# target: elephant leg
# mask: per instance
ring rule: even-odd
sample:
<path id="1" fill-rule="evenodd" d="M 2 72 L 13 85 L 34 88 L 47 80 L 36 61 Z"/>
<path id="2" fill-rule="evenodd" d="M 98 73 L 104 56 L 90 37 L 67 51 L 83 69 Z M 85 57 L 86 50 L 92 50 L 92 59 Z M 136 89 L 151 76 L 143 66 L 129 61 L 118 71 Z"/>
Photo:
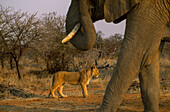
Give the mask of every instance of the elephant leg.
<path id="1" fill-rule="evenodd" d="M 64 98 L 68 96 L 66 94 L 65 96 L 62 92 L 64 86 L 62 85 L 58 88 L 58 92 L 60 96 Z"/>
<path id="2" fill-rule="evenodd" d="M 159 79 L 159 61 L 160 63 L 159 54 L 160 56 L 159 52 L 158 52 L 155 57 L 152 63 L 144 68 L 139 75 L 141 90 L 142 99 L 144 106 L 144 112 L 159 112 L 159 90 L 160 86 Z"/>
<path id="3" fill-rule="evenodd" d="M 86 84 L 82 83 L 81 84 L 83 97 L 88 97 L 87 89 Z"/>
<path id="4" fill-rule="evenodd" d="M 161 15 L 156 14 L 158 13 L 154 11 L 156 9 L 151 9 L 151 7 L 154 8 L 154 7 L 149 5 L 145 6 L 142 7 L 143 4 L 139 4 L 141 5 L 135 8 L 135 9 L 131 11 L 127 17 L 126 24 L 125 37 L 119 54 L 118 61 L 111 79 L 107 86 L 103 100 L 102 104 L 99 110 L 101 112 L 115 112 L 121 103 L 130 85 L 137 75 L 144 69 L 147 69 L 144 67 L 151 65 L 151 64 L 156 56 L 159 49 L 160 43 L 167 21 L 166 19 L 164 20 L 160 20 L 161 16 Z M 151 82 L 156 84 L 156 81 Z M 151 95 L 149 95 L 148 98 L 149 99 Z M 154 16 L 152 15 L 156 15 L 156 17 Z"/>

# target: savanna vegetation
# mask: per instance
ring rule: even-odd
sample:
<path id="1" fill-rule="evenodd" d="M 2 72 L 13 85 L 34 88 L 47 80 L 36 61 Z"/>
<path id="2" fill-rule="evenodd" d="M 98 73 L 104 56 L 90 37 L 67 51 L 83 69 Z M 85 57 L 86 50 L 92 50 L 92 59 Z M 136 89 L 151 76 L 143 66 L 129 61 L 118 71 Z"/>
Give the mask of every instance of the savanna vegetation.
<path id="1" fill-rule="evenodd" d="M 51 79 L 52 75 L 58 71 L 78 71 L 84 68 L 89 67 L 95 64 L 99 68 L 100 74 L 98 81 L 93 81 L 96 85 L 102 88 L 106 86 L 114 68 L 121 45 L 123 41 L 123 34 L 117 34 L 113 35 L 104 38 L 104 35 L 101 30 L 97 32 L 97 38 L 96 43 L 92 49 L 88 51 L 80 51 L 72 47 L 70 43 L 62 44 L 61 41 L 66 35 L 65 26 L 65 16 L 58 15 L 56 12 L 42 14 L 40 17 L 37 13 L 32 14 L 26 13 L 28 12 L 16 11 L 11 7 L 4 7 L 0 6 L 0 99 L 13 99 L 21 97 L 24 98 L 39 97 L 43 89 L 47 89 L 51 87 Z M 165 45 L 161 57 L 160 79 L 161 83 L 161 89 L 165 91 L 169 91 L 170 87 L 170 43 L 165 43 Z M 131 85 L 139 90 L 139 83 L 136 85 Z M 104 93 L 104 89 L 103 91 L 102 96 Z"/>
<path id="2" fill-rule="evenodd" d="M 66 36 L 65 29 L 65 17 L 59 15 L 55 12 L 44 14 L 39 17 L 35 14 L 30 14 L 20 11 L 14 11 L 12 7 L 5 8 L 1 6 L 0 25 L 0 44 L 1 70 L 5 69 L 8 71 L 14 71 L 18 77 L 20 79 L 24 78 L 24 75 L 27 74 L 25 69 L 38 68 L 31 71 L 39 71 L 39 73 L 42 71 L 46 71 L 49 73 L 54 73 L 62 70 L 77 71 L 84 67 L 90 66 L 96 63 L 99 59 L 116 59 L 123 39 L 122 35 L 118 34 L 112 35 L 107 38 L 103 38 L 104 35 L 101 30 L 97 32 L 97 40 L 94 48 L 89 51 L 83 52 L 79 51 L 72 47 L 69 43 L 65 44 L 61 44 L 61 40 Z"/>

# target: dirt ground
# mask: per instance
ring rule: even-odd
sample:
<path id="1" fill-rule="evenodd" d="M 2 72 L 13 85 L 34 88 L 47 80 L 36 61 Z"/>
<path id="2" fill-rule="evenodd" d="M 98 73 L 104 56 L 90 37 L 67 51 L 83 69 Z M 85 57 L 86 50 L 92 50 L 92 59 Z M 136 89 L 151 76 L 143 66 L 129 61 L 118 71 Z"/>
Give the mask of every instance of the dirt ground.
<path id="1" fill-rule="evenodd" d="M 10 93 L 11 94 L 15 95 L 16 92 L 20 95 L 11 99 L 10 98 L 4 99 L 0 99 L 0 111 L 3 112 L 21 112 L 26 111 L 31 112 L 29 111 L 40 112 L 95 112 L 96 109 L 99 108 L 102 102 L 103 97 L 106 85 L 105 87 L 101 84 L 90 84 L 89 83 L 88 88 L 89 97 L 85 98 L 82 97 L 81 88 L 79 85 L 68 85 L 64 88 L 63 93 L 68 95 L 68 97 L 66 98 L 61 98 L 55 99 L 51 97 L 47 98 L 49 92 L 48 90 L 46 91 L 41 95 L 42 90 L 35 90 L 33 89 L 27 90 L 28 91 L 32 93 L 25 92 L 26 90 L 17 89 L 8 89 Z M 139 90 L 135 83 L 135 87 L 132 86 L 127 93 L 121 105 L 118 110 L 118 112 L 142 112 L 143 110 L 143 106 Z M 160 101 L 160 112 L 170 112 L 170 92 L 166 90 L 162 91 L 161 90 Z M 24 96 L 23 94 L 25 94 L 25 98 Z M 56 95 L 58 95 L 57 92 Z"/>

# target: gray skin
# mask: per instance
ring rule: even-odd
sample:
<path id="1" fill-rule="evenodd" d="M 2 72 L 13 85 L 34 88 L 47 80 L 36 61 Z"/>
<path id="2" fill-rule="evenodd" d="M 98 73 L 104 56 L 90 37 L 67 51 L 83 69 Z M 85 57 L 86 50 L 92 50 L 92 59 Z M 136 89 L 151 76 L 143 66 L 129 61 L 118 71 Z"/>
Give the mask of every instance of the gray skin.
<path id="1" fill-rule="evenodd" d="M 72 30 L 76 23 L 81 23 L 81 27 L 74 37 L 70 41 L 77 49 L 82 50 L 87 50 L 93 47 L 96 39 L 96 33 L 93 24 L 96 21 L 103 19 L 107 22 L 119 23 L 126 18 L 126 27 L 124 40 L 121 48 L 115 70 L 107 86 L 101 107 L 97 110 L 100 112 L 115 112 L 121 103 L 125 94 L 135 77 L 139 75 L 141 91 L 142 100 L 144 105 L 144 112 L 159 112 L 159 75 L 160 47 L 162 38 L 165 31 L 166 24 L 169 22 L 169 16 L 170 8 L 169 0 L 72 0 L 69 10 L 67 14 L 66 23 L 66 30 L 67 34 Z M 165 40 L 169 40 L 168 36 Z"/>

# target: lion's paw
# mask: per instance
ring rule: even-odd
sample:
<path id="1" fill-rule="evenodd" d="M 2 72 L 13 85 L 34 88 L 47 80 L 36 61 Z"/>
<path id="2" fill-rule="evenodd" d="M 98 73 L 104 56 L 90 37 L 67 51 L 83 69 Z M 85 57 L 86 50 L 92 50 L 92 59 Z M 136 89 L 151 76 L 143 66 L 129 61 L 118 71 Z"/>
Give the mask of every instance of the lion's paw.
<path id="1" fill-rule="evenodd" d="M 69 97 L 66 95 L 60 97 L 64 98 Z"/>

